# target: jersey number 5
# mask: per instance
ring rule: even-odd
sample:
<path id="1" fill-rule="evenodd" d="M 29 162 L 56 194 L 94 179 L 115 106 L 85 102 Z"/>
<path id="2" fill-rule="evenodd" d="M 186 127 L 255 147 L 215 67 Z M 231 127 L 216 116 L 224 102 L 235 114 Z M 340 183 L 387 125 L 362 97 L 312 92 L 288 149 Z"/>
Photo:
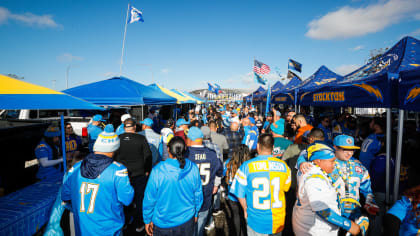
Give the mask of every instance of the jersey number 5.
<path id="1" fill-rule="evenodd" d="M 202 185 L 204 186 L 208 184 L 210 180 L 210 172 L 211 164 L 209 163 L 199 163 L 201 164 L 197 164 L 201 176 L 204 176 L 204 180 L 202 180 Z"/>
<path id="2" fill-rule="evenodd" d="M 261 178 L 254 178 L 252 181 L 252 186 L 254 189 L 259 188 L 262 184 L 262 190 L 255 190 L 253 193 L 253 207 L 256 209 L 267 210 L 271 208 L 281 208 L 283 205 L 279 198 L 280 186 L 280 177 L 276 177 L 271 180 L 271 187 L 269 181 L 268 179 L 264 177 L 259 177 Z M 272 185 L 272 196 L 273 202 L 269 199 L 263 200 L 261 204 L 260 202 L 260 198 L 264 198 L 269 197 L 270 191 Z"/>
<path id="3" fill-rule="evenodd" d="M 90 195 L 90 199 L 88 208 L 87 213 L 93 213 L 94 211 L 95 202 L 99 187 L 99 184 L 95 184 L 84 182 L 82 182 L 80 190 L 81 195 L 80 212 L 85 212 L 85 195 L 91 193 Z"/>

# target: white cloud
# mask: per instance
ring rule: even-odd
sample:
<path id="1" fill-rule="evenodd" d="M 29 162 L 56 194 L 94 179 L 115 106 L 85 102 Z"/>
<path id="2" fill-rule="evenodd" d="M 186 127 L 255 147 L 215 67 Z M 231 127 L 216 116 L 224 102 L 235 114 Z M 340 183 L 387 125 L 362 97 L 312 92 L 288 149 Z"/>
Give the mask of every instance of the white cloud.
<path id="1" fill-rule="evenodd" d="M 363 45 L 359 45 L 353 48 L 351 48 L 348 50 L 355 51 L 359 51 L 365 48 L 364 47 Z"/>
<path id="2" fill-rule="evenodd" d="M 163 74 L 167 74 L 171 71 L 167 68 L 165 68 L 160 71 L 162 75 Z"/>
<path id="3" fill-rule="evenodd" d="M 420 34 L 420 28 L 416 30 L 408 34 L 411 36 L 419 36 Z"/>
<path id="4" fill-rule="evenodd" d="M 336 73 L 337 73 L 344 76 L 345 75 L 350 74 L 348 73 L 352 72 L 360 67 L 359 65 L 355 65 L 352 64 L 348 65 L 342 65 L 336 68 L 335 69 Z"/>
<path id="5" fill-rule="evenodd" d="M 83 60 L 83 58 L 78 56 L 75 56 L 69 53 L 64 53 L 64 54 L 57 56 L 57 60 L 60 62 L 66 62 L 81 61 Z"/>
<path id="6" fill-rule="evenodd" d="M 9 20 L 25 24 L 31 26 L 33 26 L 43 28 L 62 28 L 62 25 L 59 24 L 55 22 L 52 15 L 36 15 L 32 13 L 14 14 L 7 9 L 8 8 L 0 7 L 0 24 L 6 24 Z"/>
<path id="7" fill-rule="evenodd" d="M 312 38 L 325 40 L 339 38 L 348 38 L 365 35 L 371 33 L 378 32 L 391 25 L 397 23 L 405 18 L 419 19 L 420 0 L 391 0 L 384 2 L 384 1 L 364 7 L 356 8 L 345 6 L 336 11 L 330 12 L 318 19 L 313 20 L 308 24 L 309 29 L 305 36 Z"/>

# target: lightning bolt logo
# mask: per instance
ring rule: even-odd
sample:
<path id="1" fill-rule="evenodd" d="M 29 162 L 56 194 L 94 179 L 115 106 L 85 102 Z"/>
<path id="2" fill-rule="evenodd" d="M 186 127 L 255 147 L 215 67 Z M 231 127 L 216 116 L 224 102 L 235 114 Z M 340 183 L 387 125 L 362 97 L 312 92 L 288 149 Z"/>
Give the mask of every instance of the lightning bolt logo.
<path id="1" fill-rule="evenodd" d="M 304 96 L 310 93 L 311 92 L 306 92 L 302 94 L 300 98 L 301 102 L 302 101 Z"/>
<path id="2" fill-rule="evenodd" d="M 409 64 L 410 66 L 419 67 L 420 65 L 420 64 Z"/>
<path id="3" fill-rule="evenodd" d="M 412 102 L 419 96 L 420 92 L 420 86 L 417 84 L 414 86 L 408 91 L 404 104 L 407 104 L 408 102 Z"/>
<path id="4" fill-rule="evenodd" d="M 294 97 L 291 93 L 287 93 L 287 95 L 289 95 L 292 100 L 293 101 L 294 101 Z"/>
<path id="5" fill-rule="evenodd" d="M 376 87 L 363 83 L 361 84 L 353 84 L 353 85 L 361 88 L 365 90 L 370 94 L 375 96 L 377 99 L 377 101 L 383 102 L 383 99 L 381 91 Z"/>

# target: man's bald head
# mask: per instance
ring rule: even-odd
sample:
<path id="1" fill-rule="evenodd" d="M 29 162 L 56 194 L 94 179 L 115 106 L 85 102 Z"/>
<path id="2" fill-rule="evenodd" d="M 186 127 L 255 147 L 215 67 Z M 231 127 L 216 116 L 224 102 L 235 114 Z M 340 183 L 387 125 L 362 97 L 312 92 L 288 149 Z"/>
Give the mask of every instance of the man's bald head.
<path id="1" fill-rule="evenodd" d="M 307 125 L 307 123 L 306 118 L 301 114 L 297 114 L 299 115 L 296 115 L 294 119 L 295 119 L 295 122 L 298 127 L 303 127 Z"/>

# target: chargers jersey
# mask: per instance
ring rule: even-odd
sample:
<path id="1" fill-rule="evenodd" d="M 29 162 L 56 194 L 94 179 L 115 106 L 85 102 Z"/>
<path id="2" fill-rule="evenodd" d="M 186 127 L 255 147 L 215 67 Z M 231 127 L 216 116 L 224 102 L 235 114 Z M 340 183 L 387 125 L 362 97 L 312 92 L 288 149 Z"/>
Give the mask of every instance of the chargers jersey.
<path id="1" fill-rule="evenodd" d="M 395 216 L 401 220 L 399 235 L 419 235 L 420 233 L 420 225 L 417 221 L 417 219 L 414 212 L 413 212 L 411 200 L 405 196 L 401 196 L 403 197 L 395 203 L 392 207 L 387 213 Z M 417 207 L 419 207 L 420 203 Z"/>
<path id="2" fill-rule="evenodd" d="M 353 157 L 348 161 L 344 161 L 336 159 L 335 163 L 335 167 L 332 173 L 329 174 L 340 196 L 341 213 L 344 217 L 349 218 L 353 220 L 360 216 L 360 205 L 359 201 L 361 192 L 365 197 L 367 202 L 373 202 L 373 193 L 371 187 L 371 182 L 369 174 L 365 167 L 360 163 L 355 161 Z"/>
<path id="3" fill-rule="evenodd" d="M 41 164 L 36 175 L 37 178 L 42 180 L 49 179 L 55 179 L 56 176 L 62 176 L 63 174 L 61 171 L 61 163 L 56 165 L 47 167 L 43 167 Z M 51 147 L 46 143 L 44 139 L 42 139 L 38 145 L 35 150 L 35 154 L 38 160 L 39 159 L 44 158 L 48 158 L 48 160 L 53 160 L 53 151 Z"/>
<path id="4" fill-rule="evenodd" d="M 209 209 L 212 202 L 212 198 L 215 176 L 222 177 L 223 173 L 223 165 L 217 155 L 215 151 L 201 145 L 196 146 L 192 146 L 188 147 L 187 151 L 185 156 L 191 161 L 195 163 L 199 169 L 200 174 L 202 182 L 203 192 L 203 203 L 200 211 L 205 211 Z"/>
<path id="5" fill-rule="evenodd" d="M 297 200 L 294 207 L 292 220 L 293 224 L 293 229 L 296 235 L 300 236 L 304 235 L 307 236 L 311 235 L 334 236 L 338 234 L 339 227 L 330 223 L 315 213 L 319 211 L 325 210 L 329 208 L 339 215 L 340 213 L 337 195 L 336 191 L 330 180 L 328 178 L 319 167 L 315 166 L 310 169 L 307 173 L 303 174 L 299 171 L 297 175 L 298 187 Z"/>
<path id="6" fill-rule="evenodd" d="M 273 234 L 283 231 L 286 211 L 285 194 L 289 189 L 291 184 L 291 171 L 285 162 L 271 155 L 261 155 L 243 163 L 237 171 L 233 182 L 231 186 L 230 192 L 239 198 L 245 198 L 247 205 L 247 212 L 248 216 L 247 221 L 248 225 L 256 232 L 264 234 Z"/>
<path id="7" fill-rule="evenodd" d="M 359 158 L 360 162 L 368 169 L 370 169 L 370 166 L 376 154 L 380 151 L 381 147 L 381 143 L 378 138 L 379 137 L 384 137 L 384 135 L 382 134 L 371 134 L 362 142 Z"/>
<path id="8" fill-rule="evenodd" d="M 124 222 L 124 218 L 123 205 L 129 205 L 132 201 L 134 195 L 134 191 L 129 181 L 126 167 L 115 161 L 110 165 L 95 179 L 83 178 L 80 172 L 81 162 L 76 163 L 69 171 L 67 179 L 64 182 L 62 192 L 62 201 L 71 201 L 72 210 L 74 217 L 76 227 L 76 235 L 120 235 Z"/>
<path id="9" fill-rule="evenodd" d="M 96 140 L 99 134 L 103 132 L 103 130 L 99 127 L 90 123 L 89 125 L 88 123 L 87 129 L 89 137 L 89 143 L 88 145 L 90 152 L 93 152 L 93 147 Z"/>
<path id="10" fill-rule="evenodd" d="M 252 126 L 248 131 L 244 144 L 247 145 L 250 150 L 256 150 L 257 146 L 259 131 L 258 133 L 258 128 L 256 126 Z"/>

